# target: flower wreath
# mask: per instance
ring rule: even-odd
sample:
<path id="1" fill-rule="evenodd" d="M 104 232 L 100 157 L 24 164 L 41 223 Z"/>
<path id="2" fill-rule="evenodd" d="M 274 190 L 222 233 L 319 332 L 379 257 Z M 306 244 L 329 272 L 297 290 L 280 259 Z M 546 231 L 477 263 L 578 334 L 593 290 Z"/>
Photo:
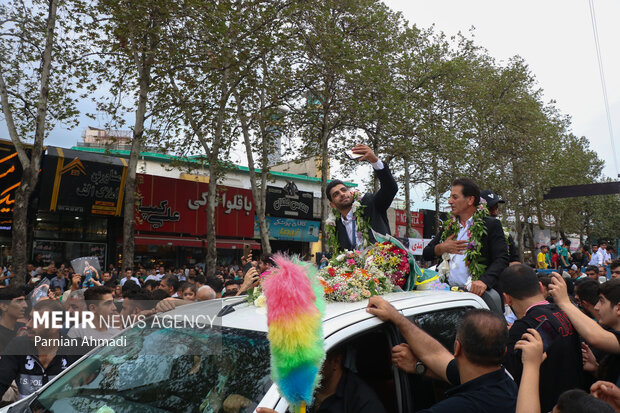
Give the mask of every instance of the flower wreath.
<path id="1" fill-rule="evenodd" d="M 481 263 L 482 238 L 487 234 L 487 230 L 484 219 L 488 214 L 488 209 L 484 203 L 479 204 L 473 216 L 473 223 L 467 234 L 470 241 L 465 251 L 465 262 L 472 277 L 472 281 L 478 280 L 480 276 L 484 274 L 487 266 Z M 443 242 L 449 237 L 453 235 L 458 235 L 460 229 L 459 220 L 455 215 L 451 214 L 450 218 L 443 222 L 443 233 L 440 241 Z M 446 257 L 444 253 L 444 260 Z"/>
<path id="2" fill-rule="evenodd" d="M 365 217 L 364 212 L 366 206 L 361 203 L 361 195 L 359 191 L 352 191 L 353 199 L 352 209 L 356 224 L 356 232 L 362 233 L 363 239 L 363 246 L 364 248 L 371 244 L 369 235 L 370 231 L 370 226 L 369 219 Z M 332 208 L 325 223 L 325 228 L 327 239 L 327 244 L 331 252 L 334 254 L 340 251 L 340 245 L 336 235 L 336 220 L 341 218 L 340 212 L 336 209 Z"/>

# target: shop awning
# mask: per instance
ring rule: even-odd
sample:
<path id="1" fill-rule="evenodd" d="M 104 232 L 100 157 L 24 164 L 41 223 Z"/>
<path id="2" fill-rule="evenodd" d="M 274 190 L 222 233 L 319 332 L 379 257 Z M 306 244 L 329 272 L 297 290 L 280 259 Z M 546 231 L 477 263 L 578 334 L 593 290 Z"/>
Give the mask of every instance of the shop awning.
<path id="1" fill-rule="evenodd" d="M 153 245 L 176 246 L 180 246 L 201 248 L 207 245 L 205 240 L 194 237 L 155 236 L 147 235 L 134 235 L 134 243 L 137 245 Z M 231 239 L 216 239 L 216 245 L 218 249 L 243 249 L 244 245 L 249 245 L 251 249 L 257 250 L 261 249 L 261 245 L 257 242 L 253 240 Z"/>

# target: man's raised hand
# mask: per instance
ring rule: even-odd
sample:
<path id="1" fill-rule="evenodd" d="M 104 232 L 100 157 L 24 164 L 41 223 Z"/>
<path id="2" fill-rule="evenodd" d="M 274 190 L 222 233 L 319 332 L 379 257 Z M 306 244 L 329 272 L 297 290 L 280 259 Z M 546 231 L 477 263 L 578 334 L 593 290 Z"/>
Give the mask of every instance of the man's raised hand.
<path id="1" fill-rule="evenodd" d="M 522 354 L 521 357 L 523 365 L 530 364 L 540 366 L 546 358 L 546 353 L 543 352 L 543 341 L 537 330 L 529 328 L 522 336 L 521 340 L 517 341 L 514 347 L 515 350 L 521 350 Z"/>
<path id="2" fill-rule="evenodd" d="M 391 304 L 381 297 L 377 296 L 370 296 L 369 303 L 367 308 L 367 312 L 377 317 L 383 321 L 390 321 L 395 322 L 400 316 L 400 314 Z"/>
<path id="3" fill-rule="evenodd" d="M 559 273 L 553 272 L 551 275 L 551 282 L 548 287 L 549 292 L 552 296 L 555 302 L 558 306 L 565 305 L 570 303 L 570 301 L 567 290 L 567 286 L 565 281 Z"/>
<path id="4" fill-rule="evenodd" d="M 365 160 L 371 163 L 375 163 L 379 160 L 375 153 L 373 152 L 371 148 L 366 145 L 360 144 L 359 144 L 352 148 L 352 152 L 355 154 L 362 155 L 362 156 L 363 157 L 359 158 L 359 161 Z"/>

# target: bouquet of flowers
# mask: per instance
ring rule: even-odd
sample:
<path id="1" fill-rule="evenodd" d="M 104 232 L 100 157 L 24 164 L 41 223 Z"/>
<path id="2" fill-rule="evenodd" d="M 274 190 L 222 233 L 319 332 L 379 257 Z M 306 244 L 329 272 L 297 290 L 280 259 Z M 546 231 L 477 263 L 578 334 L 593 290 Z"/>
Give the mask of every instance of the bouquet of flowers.
<path id="1" fill-rule="evenodd" d="M 365 269 L 375 268 L 383 272 L 391 281 L 393 285 L 404 288 L 410 271 L 410 269 L 407 252 L 390 242 L 377 243 L 367 252 L 365 262 Z"/>
<path id="2" fill-rule="evenodd" d="M 324 268 L 319 271 L 318 276 L 319 282 L 323 286 L 326 300 L 346 302 L 354 302 L 366 299 L 373 295 L 378 295 L 385 294 L 392 291 L 393 286 L 390 280 L 379 270 L 375 268 L 371 269 L 366 269 L 359 267 L 352 268 L 349 264 L 337 266 L 329 266 Z"/>
<path id="3" fill-rule="evenodd" d="M 364 268 L 365 264 L 365 260 L 364 257 L 366 256 L 365 252 L 358 250 L 350 251 L 346 250 L 335 258 L 330 261 L 331 266 L 344 267 L 352 270 L 356 268 Z"/>

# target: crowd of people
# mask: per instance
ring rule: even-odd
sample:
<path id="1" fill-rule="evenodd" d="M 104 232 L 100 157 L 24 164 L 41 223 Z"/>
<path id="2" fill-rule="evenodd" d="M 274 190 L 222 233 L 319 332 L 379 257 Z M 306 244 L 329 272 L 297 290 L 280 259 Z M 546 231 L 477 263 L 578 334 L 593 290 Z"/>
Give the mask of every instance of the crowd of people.
<path id="1" fill-rule="evenodd" d="M 620 260 L 614 260 L 614 251 L 603 242 L 570 254 L 570 241 L 562 240 L 541 248 L 536 265 L 539 271 L 521 262 L 511 237 L 507 236 L 497 217 L 501 198 L 491 191 L 481 191 L 471 179 L 461 178 L 453 181 L 449 201 L 453 215 L 435 238 L 424 248 L 423 257 L 426 261 L 442 261 L 437 269 L 449 287 L 479 295 L 490 310 L 471 310 L 462 319 L 457 330 L 454 351 L 450 352 L 422 329 L 407 319 L 382 297 L 374 296 L 369 299 L 367 311 L 382 320 L 393 323 L 406 341 L 394 347 L 392 359 L 395 366 L 409 373 L 425 374 L 453 385 L 444 398 L 425 412 L 548 412 L 620 412 Z M 42 266 L 38 257 L 29 265 L 26 285 L 16 285 L 9 268 L 2 273 L 0 300 L 0 392 L 8 402 L 31 394 L 74 362 L 77 355 L 64 353 L 61 345 L 47 344 L 33 345 L 33 336 L 46 337 L 50 342 L 61 337 L 111 339 L 121 331 L 106 321 L 119 315 L 128 318 L 151 315 L 193 302 L 246 294 L 259 283 L 260 276 L 274 265 L 270 254 L 255 260 L 249 254 L 238 263 L 219 267 L 215 276 L 205 276 L 205 265 L 125 269 L 121 270 L 111 266 L 103 271 L 87 260 L 77 273 L 70 265 L 52 263 Z M 341 182 L 335 182 L 328 190 L 330 202 L 339 212 L 332 241 L 334 246 L 357 247 L 367 241 L 369 228 L 382 228 L 386 222 L 385 211 L 395 192 L 389 169 L 364 145 L 354 148 L 371 163 L 385 191 L 361 199 L 365 213 L 356 215 L 352 208 L 355 198 Z M 96 317 L 93 327 L 40 329 L 33 325 L 30 309 L 41 312 L 63 310 L 70 313 L 90 312 Z M 323 375 L 332 378 L 330 387 L 321 387 L 325 401 L 317 411 L 333 411 L 326 406 L 340 406 L 346 397 L 334 393 L 343 379 L 348 383 L 356 383 L 354 375 L 339 370 L 343 356 L 332 350 L 323 367 L 333 369 Z M 368 408 L 347 411 L 375 413 L 380 410 Z M 367 397 L 368 406 L 377 406 L 374 399 Z"/>
<path id="2" fill-rule="evenodd" d="M 536 259 L 536 267 L 539 269 L 551 269 L 561 271 L 567 271 L 572 268 L 579 269 L 583 269 L 588 266 L 605 267 L 609 266 L 616 258 L 616 253 L 613 247 L 604 241 L 597 244 L 592 244 L 590 248 L 582 245 L 575 252 L 571 253 L 570 248 L 571 244 L 570 240 L 561 240 L 557 242 L 555 239 L 551 239 L 551 245 L 542 245 Z"/>
<path id="3" fill-rule="evenodd" d="M 78 273 L 69 265 L 51 263 L 47 266 L 37 265 L 36 261 L 28 266 L 27 279 L 25 285 L 17 285 L 11 276 L 6 278 L 11 281 L 0 289 L 0 388 L 0 395 L 4 395 L 1 403 L 6 404 L 28 396 L 64 370 L 94 346 L 87 346 L 77 349 L 63 348 L 61 339 L 82 338 L 87 337 L 95 343 L 102 339 L 112 339 L 119 334 L 124 325 L 114 326 L 115 321 L 124 319 L 135 320 L 139 316 L 148 316 L 194 302 L 241 295 L 257 285 L 260 275 L 274 266 L 271 255 L 264 255 L 254 261 L 251 255 L 242 258 L 241 265 L 219 266 L 215 276 L 205 276 L 203 266 L 172 268 L 163 267 L 127 269 L 122 272 L 111 266 L 100 274 L 96 267 L 89 264 Z M 60 311 L 70 313 L 80 313 L 87 310 L 93 313 L 93 326 L 62 328 L 44 328 L 33 324 L 33 312 L 44 313 L 48 311 Z"/>
<path id="4" fill-rule="evenodd" d="M 559 273 L 553 273 L 548 284 L 544 286 L 539 275 L 528 265 L 518 264 L 507 268 L 500 274 L 500 284 L 506 304 L 513 309 L 516 319 L 509 325 L 504 318 L 487 310 L 471 310 L 462 319 L 457 332 L 454 353 L 450 353 L 434 339 L 406 318 L 381 297 L 371 297 L 367 311 L 386 321 L 391 321 L 398 327 L 406 342 L 393 348 L 393 359 L 396 366 L 411 373 L 420 371 L 418 364 L 423 365 L 422 373 L 441 379 L 455 386 L 446 394 L 447 398 L 424 412 L 483 412 L 514 411 L 518 413 L 555 412 L 620 412 L 620 283 L 620 279 L 613 279 L 601 284 L 587 277 L 578 280 L 574 289 Z M 584 307 L 580 291 L 587 288 L 591 293 L 593 307 Z M 620 261 L 614 261 L 615 268 L 620 268 Z"/>

